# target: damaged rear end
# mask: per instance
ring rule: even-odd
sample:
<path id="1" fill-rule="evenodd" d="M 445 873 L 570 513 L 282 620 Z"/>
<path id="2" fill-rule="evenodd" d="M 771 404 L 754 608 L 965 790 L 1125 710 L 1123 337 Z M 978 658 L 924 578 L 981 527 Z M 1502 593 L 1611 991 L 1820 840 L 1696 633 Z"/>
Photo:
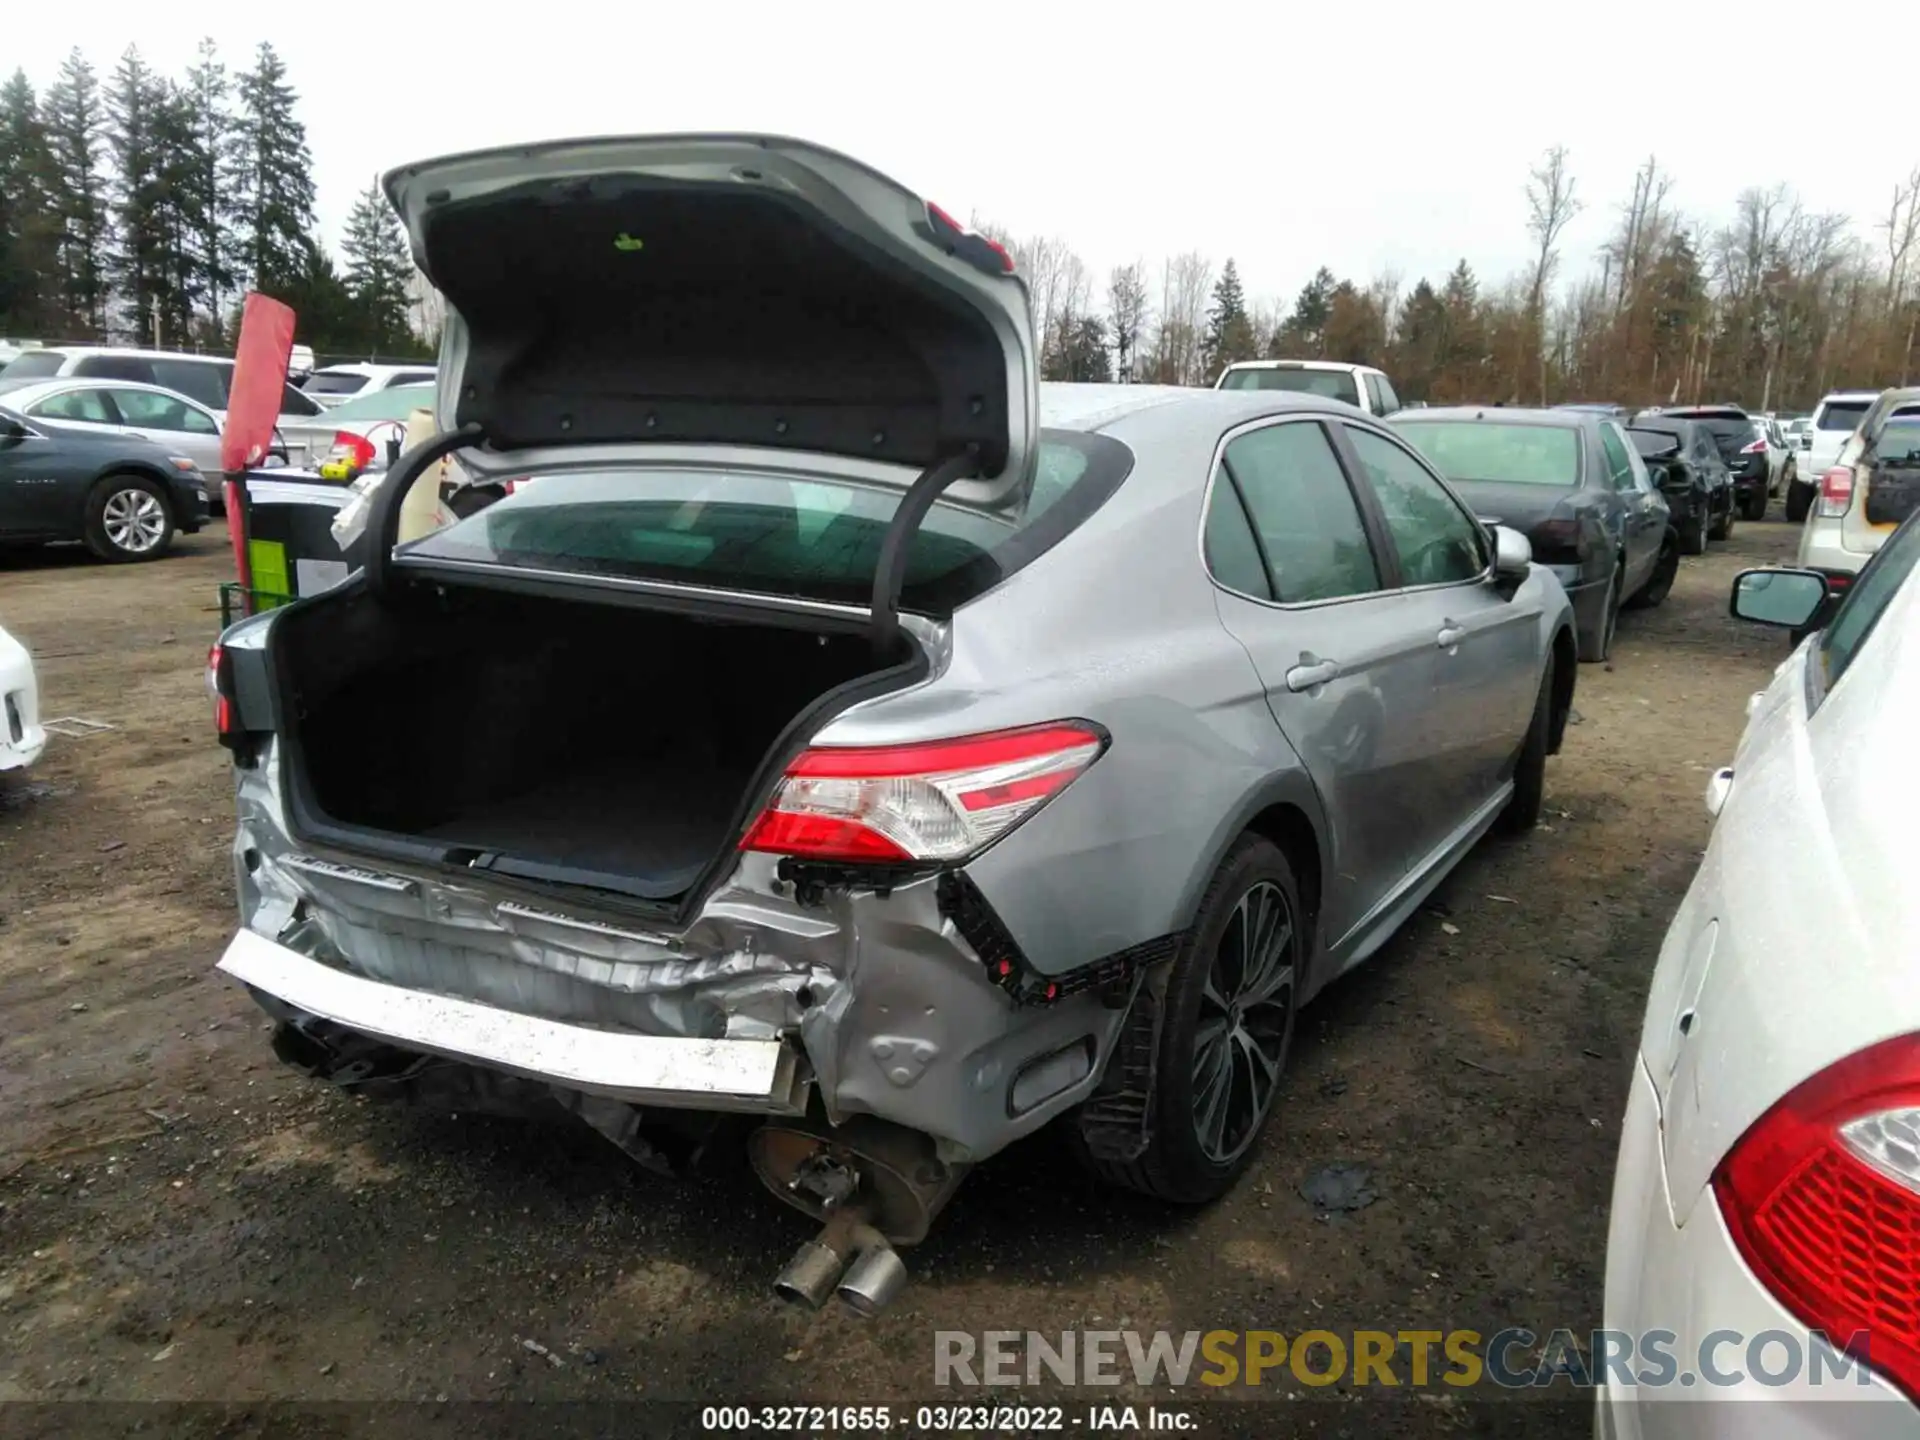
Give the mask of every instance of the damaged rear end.
<path id="1" fill-rule="evenodd" d="M 1096 717 L 1037 714 L 979 729 L 949 661 L 964 605 L 1062 539 L 1127 473 L 1126 447 L 1094 435 L 1041 436 L 1027 294 L 1001 253 L 893 183 L 830 151 L 759 137 L 580 142 L 461 157 L 397 170 L 386 182 L 424 270 L 449 303 L 438 440 L 396 463 L 373 498 L 360 570 L 343 586 L 229 630 L 212 662 L 221 733 L 237 762 L 239 828 L 233 851 L 243 924 L 220 964 L 277 1019 L 276 1050 L 302 1070 L 363 1092 L 485 1110 L 576 1115 L 645 1162 L 668 1167 L 694 1154 L 726 1114 L 760 1117 L 749 1151 L 766 1184 L 824 1225 L 779 1281 L 788 1298 L 878 1310 L 905 1279 L 893 1246 L 920 1240 L 969 1167 L 1087 1096 L 1118 1032 L 1139 973 L 1124 963 L 1061 982 L 1030 970 L 967 868 L 1096 765 L 1109 742 Z M 401 499 L 426 464 L 456 448 L 468 473 L 515 482 L 508 497 L 428 537 L 397 544 Z"/>

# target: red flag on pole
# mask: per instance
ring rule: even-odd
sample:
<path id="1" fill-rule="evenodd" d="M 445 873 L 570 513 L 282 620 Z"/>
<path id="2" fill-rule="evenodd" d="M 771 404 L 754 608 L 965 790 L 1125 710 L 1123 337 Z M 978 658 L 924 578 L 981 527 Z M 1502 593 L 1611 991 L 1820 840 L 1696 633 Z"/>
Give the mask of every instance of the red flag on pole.
<path id="1" fill-rule="evenodd" d="M 261 463 L 267 455 L 280 412 L 295 328 L 295 313 L 286 304 L 258 293 L 249 293 L 245 299 L 222 441 L 222 467 L 231 476 Z"/>

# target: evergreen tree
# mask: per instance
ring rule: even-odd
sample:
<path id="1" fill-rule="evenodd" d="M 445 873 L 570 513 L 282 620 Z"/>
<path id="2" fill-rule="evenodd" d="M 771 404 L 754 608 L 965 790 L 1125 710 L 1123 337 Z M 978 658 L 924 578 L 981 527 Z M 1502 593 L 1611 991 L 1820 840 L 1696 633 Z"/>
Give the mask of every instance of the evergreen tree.
<path id="1" fill-rule="evenodd" d="M 191 259 L 199 278 L 210 328 L 217 333 L 223 328 L 223 304 L 235 284 L 235 235 L 236 231 L 234 118 L 230 108 L 231 86 L 225 65 L 219 61 L 215 42 L 204 38 L 184 84 L 184 97 L 192 133 L 191 165 L 182 169 L 177 182 L 187 192 L 180 197 L 181 209 L 192 218 Z"/>
<path id="2" fill-rule="evenodd" d="M 232 135 L 235 185 L 235 208 L 240 236 L 240 270 L 243 283 L 284 299 L 289 288 L 308 278 L 315 192 L 305 131 L 295 112 L 298 97 L 286 78 L 286 67 L 268 42 L 259 44 L 253 68 L 238 79 L 239 111 Z"/>
<path id="3" fill-rule="evenodd" d="M 294 274 L 280 283 L 275 294 L 296 312 L 300 340 L 320 352 L 350 352 L 360 348 L 361 320 L 358 308 L 327 252 L 310 237 L 302 235 L 299 244 L 299 256 Z"/>
<path id="4" fill-rule="evenodd" d="M 413 346 L 409 322 L 409 283 L 414 269 L 404 229 L 376 182 L 360 195 L 349 216 L 342 247 L 346 261 L 345 284 L 361 316 L 365 349 L 372 355 Z"/>
<path id="5" fill-rule="evenodd" d="M 1464 257 L 1449 275 L 1441 296 L 1446 322 L 1438 363 L 1454 390 L 1444 398 L 1464 398 L 1478 396 L 1483 384 L 1483 369 L 1488 357 L 1477 279 Z"/>
<path id="6" fill-rule="evenodd" d="M 145 63 L 135 46 L 127 47 L 106 91 L 107 141 L 115 172 L 111 204 L 112 240 L 108 254 L 108 268 L 125 323 L 144 343 L 151 343 L 154 312 L 163 291 L 168 288 L 165 257 L 169 238 L 160 232 L 170 200 L 156 129 L 170 97 L 167 85 Z"/>
<path id="7" fill-rule="evenodd" d="M 1447 326 L 1447 313 L 1443 302 L 1428 281 L 1422 279 L 1415 286 L 1402 310 L 1395 342 L 1395 382 L 1405 399 L 1428 400 L 1431 396 Z"/>
<path id="8" fill-rule="evenodd" d="M 51 184 L 52 159 L 35 94 L 24 72 L 18 69 L 0 90 L 0 334 L 40 335 L 56 326 L 57 303 L 47 292 L 50 279 L 56 273 L 61 219 L 54 206 Z"/>
<path id="9" fill-rule="evenodd" d="M 209 341 L 223 349 L 213 292 L 213 276 L 201 244 L 206 233 L 206 199 L 201 183 L 207 169 L 194 94 L 177 86 L 167 85 L 155 99 L 152 142 L 158 159 L 159 197 L 151 220 L 159 242 L 157 286 L 163 332 L 168 345 L 191 346 L 196 340 Z M 211 333 L 196 334 L 196 319 L 203 307 L 216 318 Z"/>
<path id="10" fill-rule="evenodd" d="M 62 65 L 57 82 L 47 92 L 42 114 L 51 157 L 52 203 L 60 222 L 55 282 L 66 324 L 98 335 L 103 328 L 108 291 L 106 256 L 107 224 L 106 182 L 102 172 L 104 116 L 95 72 L 76 46 Z"/>
<path id="11" fill-rule="evenodd" d="M 1246 309 L 1244 292 L 1233 258 L 1228 258 L 1214 286 L 1204 341 L 1204 351 L 1210 373 L 1215 373 L 1237 360 L 1252 358 L 1254 340 L 1251 322 Z"/>
<path id="12" fill-rule="evenodd" d="M 1298 295 L 1292 312 L 1276 331 L 1269 345 L 1269 358 L 1321 358 L 1324 353 L 1325 331 L 1331 312 L 1333 294 L 1339 283 L 1329 269 L 1321 267 Z"/>

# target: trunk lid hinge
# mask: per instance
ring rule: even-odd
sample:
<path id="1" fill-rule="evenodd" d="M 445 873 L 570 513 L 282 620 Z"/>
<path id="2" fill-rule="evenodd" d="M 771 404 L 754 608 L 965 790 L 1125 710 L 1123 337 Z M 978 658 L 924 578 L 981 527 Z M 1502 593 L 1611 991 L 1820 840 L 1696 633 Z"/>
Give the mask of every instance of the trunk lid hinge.
<path id="1" fill-rule="evenodd" d="M 883 539 L 876 568 L 871 599 L 871 637 L 876 654 L 884 657 L 895 653 L 900 639 L 899 607 L 909 547 L 920 526 L 942 492 L 952 484 L 978 474 L 981 461 L 972 447 L 938 462 L 923 472 L 905 493 Z"/>

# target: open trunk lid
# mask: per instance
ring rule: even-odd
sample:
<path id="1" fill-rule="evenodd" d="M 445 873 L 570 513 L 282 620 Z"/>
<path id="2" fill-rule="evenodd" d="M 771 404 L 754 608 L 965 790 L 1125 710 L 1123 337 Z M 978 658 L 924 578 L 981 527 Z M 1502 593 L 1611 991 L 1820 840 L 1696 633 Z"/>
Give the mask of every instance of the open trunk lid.
<path id="1" fill-rule="evenodd" d="M 415 260 L 449 305 L 437 409 L 440 428 L 475 427 L 486 443 L 461 457 L 470 470 L 520 473 L 591 451 L 686 445 L 766 448 L 891 470 L 902 487 L 940 462 L 972 456 L 975 474 L 945 487 L 949 502 L 1002 509 L 1024 505 L 1037 453 L 1038 362 L 1027 290 L 1004 252 L 890 179 L 841 154 L 797 140 L 753 135 L 691 135 L 558 141 L 461 155 L 398 167 L 383 182 L 409 233 Z"/>

